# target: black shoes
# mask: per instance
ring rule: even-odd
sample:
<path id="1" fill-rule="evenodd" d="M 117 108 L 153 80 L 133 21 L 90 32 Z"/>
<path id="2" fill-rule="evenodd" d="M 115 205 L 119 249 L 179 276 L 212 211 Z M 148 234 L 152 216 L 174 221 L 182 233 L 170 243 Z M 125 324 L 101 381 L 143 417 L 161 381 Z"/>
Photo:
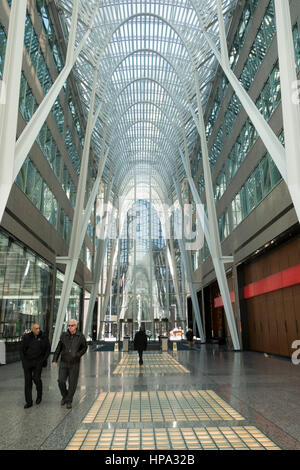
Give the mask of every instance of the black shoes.
<path id="1" fill-rule="evenodd" d="M 31 401 L 30 403 L 26 403 L 24 406 L 24 410 L 25 409 L 29 408 L 33 406 L 33 404 Z M 39 397 L 36 399 L 36 403 L 37 405 L 41 403 L 42 399 L 43 398 Z"/>
<path id="2" fill-rule="evenodd" d="M 24 405 L 24 409 L 26 409 L 32 407 L 33 404 L 31 403 L 27 403 Z"/>

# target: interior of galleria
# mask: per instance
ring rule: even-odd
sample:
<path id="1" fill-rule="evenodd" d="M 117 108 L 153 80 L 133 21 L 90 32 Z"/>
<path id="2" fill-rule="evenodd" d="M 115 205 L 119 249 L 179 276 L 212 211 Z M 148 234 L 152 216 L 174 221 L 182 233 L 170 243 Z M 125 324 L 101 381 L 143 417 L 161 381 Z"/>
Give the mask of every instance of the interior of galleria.
<path id="1" fill-rule="evenodd" d="M 0 0 L 0 425 L 0 450 L 163 450 L 300 450 L 300 367 L 300 183 L 300 0 Z M 71 321 L 87 340 L 87 351 L 80 360 L 80 371 L 72 410 L 61 406 L 53 355 Z M 24 410 L 24 375 L 19 352 L 37 324 L 50 343 L 50 357 L 42 372 L 43 400 Z M 147 344 L 142 365 L 139 361 L 134 339 L 139 329 L 145 331 Z"/>

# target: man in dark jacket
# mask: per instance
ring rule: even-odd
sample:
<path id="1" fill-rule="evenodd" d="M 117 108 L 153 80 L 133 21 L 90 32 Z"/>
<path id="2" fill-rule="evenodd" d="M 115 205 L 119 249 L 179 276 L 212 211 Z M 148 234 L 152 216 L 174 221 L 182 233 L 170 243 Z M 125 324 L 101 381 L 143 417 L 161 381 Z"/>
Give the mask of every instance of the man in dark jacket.
<path id="1" fill-rule="evenodd" d="M 194 334 L 193 336 L 193 331 L 189 328 L 186 333 L 186 337 L 189 345 L 189 349 L 192 349 L 193 344 L 193 340 Z"/>
<path id="2" fill-rule="evenodd" d="M 48 357 L 50 353 L 50 343 L 48 338 L 40 329 L 40 324 L 33 324 L 31 332 L 24 334 L 21 344 L 20 355 L 24 371 L 25 383 L 25 399 L 26 403 L 24 408 L 28 408 L 32 406 L 33 402 L 32 397 L 32 384 L 34 381 L 37 391 L 37 396 L 36 403 L 39 404 L 42 400 L 42 381 L 41 379 L 42 367 L 46 365 Z"/>
<path id="3" fill-rule="evenodd" d="M 76 320 L 73 319 L 68 322 L 68 331 L 62 333 L 61 337 L 53 357 L 52 365 L 56 367 L 58 359 L 61 353 L 61 358 L 58 381 L 60 391 L 62 395 L 61 405 L 66 404 L 68 409 L 72 408 L 72 402 L 77 386 L 79 374 L 80 362 L 80 358 L 84 355 L 87 350 L 87 345 L 86 340 L 83 334 L 77 330 L 78 324 Z M 66 382 L 68 378 L 69 388 L 67 391 Z"/>
<path id="4" fill-rule="evenodd" d="M 143 351 L 147 349 L 147 337 L 145 333 L 145 329 L 143 325 L 139 328 L 141 329 L 137 332 L 136 332 L 134 340 L 134 349 L 138 351 L 139 357 L 139 365 L 143 365 L 143 360 L 142 355 L 143 357 Z"/>

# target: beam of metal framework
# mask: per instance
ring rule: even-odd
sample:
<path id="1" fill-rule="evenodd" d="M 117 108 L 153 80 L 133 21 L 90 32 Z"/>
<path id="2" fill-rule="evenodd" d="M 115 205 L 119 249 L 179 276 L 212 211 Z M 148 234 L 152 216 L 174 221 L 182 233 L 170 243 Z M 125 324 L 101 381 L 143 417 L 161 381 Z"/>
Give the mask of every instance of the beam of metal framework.
<path id="1" fill-rule="evenodd" d="M 178 280 L 177 270 L 175 256 L 174 243 L 172 234 L 171 233 L 169 242 L 170 246 L 170 249 L 168 246 L 168 256 L 167 256 L 173 281 L 173 282 L 176 298 L 178 305 L 179 315 L 182 320 L 184 317 L 184 315 L 181 298 L 180 297 L 180 292 Z"/>
<path id="2" fill-rule="evenodd" d="M 86 335 L 90 334 L 92 327 L 93 315 L 96 299 L 98 294 L 99 284 L 104 263 L 105 256 L 107 248 L 108 242 L 108 237 L 103 240 L 99 240 L 98 243 L 96 258 L 94 271 L 93 275 L 92 288 L 89 301 L 84 333 Z"/>
<path id="3" fill-rule="evenodd" d="M 110 261 L 108 273 L 106 283 L 104 298 L 100 313 L 100 325 L 102 325 L 102 323 L 105 319 L 105 315 L 107 310 L 109 299 L 110 301 L 111 293 L 112 276 L 114 264 L 115 253 L 119 239 L 114 239 L 112 243 L 112 245 L 110 257 Z M 98 335 L 98 339 L 100 339 L 100 337 L 101 331 L 99 327 Z"/>
<path id="4" fill-rule="evenodd" d="M 208 244 L 212 259 L 221 295 L 223 300 L 225 313 L 229 328 L 233 344 L 234 350 L 240 350 L 240 344 L 233 311 L 230 296 L 226 275 L 224 267 L 224 262 L 228 260 L 222 257 L 221 245 L 219 235 L 218 226 L 210 168 L 204 121 L 200 93 L 198 77 L 198 73 L 196 70 L 194 73 L 197 99 L 198 113 L 198 118 L 195 122 L 200 136 L 205 186 L 208 220 L 209 237 L 205 236 Z M 181 154 L 184 165 L 187 171 L 188 180 L 195 200 L 196 206 L 201 204 L 200 198 L 195 188 L 190 169 L 189 158 L 187 152 L 187 147 L 185 144 L 185 157 Z M 205 221 L 203 227 L 205 235 L 207 231 L 207 226 Z M 204 219 L 200 217 L 200 222 Z"/>
<path id="5" fill-rule="evenodd" d="M 149 225 L 147 229 L 149 230 L 149 243 L 150 265 L 150 279 L 149 292 L 150 300 L 149 298 L 150 316 L 150 320 L 154 320 L 153 299 L 153 260 L 153 252 L 152 231 L 152 214 L 153 210 L 152 203 L 152 193 L 151 178 L 151 174 L 149 174 L 149 221 L 148 225 Z"/>
<path id="6" fill-rule="evenodd" d="M 15 147 L 14 174 L 14 178 L 16 178 L 31 148 L 39 133 L 51 110 L 61 90 L 80 54 L 83 48 L 86 43 L 92 29 L 94 20 L 99 7 L 96 10 L 93 15 L 90 26 L 84 35 L 81 41 L 75 51 L 75 41 L 78 22 L 79 0 L 74 0 L 70 34 L 65 65 L 49 91 L 44 98 L 42 102 L 33 115 L 31 119 L 24 129 L 17 141 Z"/>
<path id="7" fill-rule="evenodd" d="M 52 342 L 52 351 L 55 350 L 59 340 L 69 300 L 71 290 L 77 266 L 81 248 L 80 242 L 82 225 L 82 217 L 84 205 L 89 156 L 91 140 L 93 130 L 93 126 L 95 122 L 94 117 L 94 113 L 98 73 L 98 69 L 94 68 L 94 78 L 90 101 L 90 108 L 86 130 L 83 153 L 82 156 L 80 173 L 77 191 L 73 223 L 68 255 L 68 260 L 66 260 L 66 271 L 62 289 L 61 297 L 57 314 L 55 329 Z M 99 111 L 97 110 L 95 114 Z"/>
<path id="8" fill-rule="evenodd" d="M 193 276 L 191 267 L 190 252 L 187 252 L 185 248 L 185 244 L 181 233 L 177 234 L 178 238 L 178 243 L 185 272 L 186 277 L 189 287 L 193 308 L 200 337 L 201 341 L 205 343 L 206 339 L 202 324 L 201 316 L 198 299 L 195 290 L 193 283 Z M 183 206 L 182 199 L 179 187 L 177 182 L 174 177 L 174 185 L 176 192 L 177 198 L 179 202 L 181 211 L 183 210 Z"/>
<path id="9" fill-rule="evenodd" d="M 83 214 L 82 221 L 82 226 L 80 236 L 80 240 L 79 245 L 81 248 L 85 237 L 91 214 L 93 209 L 94 203 L 96 199 L 99 189 L 99 187 L 101 180 L 103 172 L 103 165 L 101 165 L 102 169 L 100 168 L 92 190 L 87 204 Z M 106 159 L 108 151 L 107 151 L 105 156 L 103 160 L 106 161 Z M 105 140 L 103 140 L 103 146 L 104 148 L 104 144 Z"/>
<path id="10" fill-rule="evenodd" d="M 223 67 L 227 67 L 229 66 L 228 55 L 228 51 L 226 35 L 225 26 L 223 16 L 222 6 L 222 2 L 221 0 L 217 0 L 217 8 L 219 27 L 220 44 L 221 48 L 221 59 Z"/>
<path id="11" fill-rule="evenodd" d="M 100 236 L 97 249 L 95 265 L 93 275 L 92 288 L 90 296 L 87 315 L 84 334 L 87 335 L 91 331 L 92 327 L 92 321 L 94 308 L 99 288 L 99 284 L 104 264 L 105 256 L 109 239 L 108 226 L 108 219 L 111 215 L 107 210 L 105 215 L 106 219 L 105 222 L 103 218 L 103 222 L 100 228 Z M 113 180 L 111 180 L 108 187 L 106 192 L 103 210 L 105 210 L 105 206 L 107 206 L 110 197 L 112 186 Z M 98 334 L 100 331 L 99 324 L 98 326 Z"/>
<path id="12" fill-rule="evenodd" d="M 0 140 L 1 144 L 0 153 L 0 222 L 1 222 L 14 179 L 13 169 L 14 151 L 16 138 L 19 103 L 19 95 L 23 54 L 26 11 L 27 0 L 13 0 L 11 8 L 7 43 L 2 86 L 4 86 L 3 99 L 4 103 L 0 105 Z"/>
<path id="13" fill-rule="evenodd" d="M 275 7 L 277 31 L 277 37 L 281 90 L 281 98 L 283 118 L 286 155 L 287 183 L 294 205 L 299 222 L 300 220 L 300 160 L 299 156 L 300 142 L 300 136 L 299 132 L 300 126 L 299 85 L 297 78 L 291 19 L 289 0 L 275 0 Z M 295 97 L 295 88 L 297 93 Z"/>
<path id="14" fill-rule="evenodd" d="M 120 312 L 120 291 L 121 273 L 120 269 L 121 251 L 121 242 L 119 242 L 118 246 L 117 265 L 117 281 L 116 296 L 117 294 L 116 301 L 116 311 L 118 322 L 119 324 Z M 118 337 L 120 340 L 120 335 Z"/>
<path id="15" fill-rule="evenodd" d="M 162 215 L 161 224 L 163 236 L 166 244 L 165 251 L 166 266 L 169 265 L 169 269 L 173 283 L 176 298 L 178 307 L 179 316 L 182 320 L 184 318 L 183 311 L 182 302 L 180 296 L 180 292 L 178 280 L 177 270 L 175 256 L 174 244 L 173 235 L 169 225 L 169 214 L 164 211 Z M 168 306 L 167 311 L 169 315 L 169 296 L 167 293 L 167 304 Z M 172 206 L 171 200 L 168 200 L 167 208 Z M 169 280 L 167 284 L 169 291 Z"/>

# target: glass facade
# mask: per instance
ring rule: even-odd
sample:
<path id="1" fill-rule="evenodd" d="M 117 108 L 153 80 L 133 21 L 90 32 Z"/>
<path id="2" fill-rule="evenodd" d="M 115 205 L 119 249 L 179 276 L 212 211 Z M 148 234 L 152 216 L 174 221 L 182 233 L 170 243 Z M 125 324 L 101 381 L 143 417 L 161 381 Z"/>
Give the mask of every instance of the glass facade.
<path id="1" fill-rule="evenodd" d="M 55 197 L 30 158 L 28 156 L 17 177 L 16 182 L 17 184 L 31 201 L 34 205 L 54 228 L 57 228 L 58 207 L 58 203 Z"/>
<path id="2" fill-rule="evenodd" d="M 51 293 L 53 286 L 53 268 L 28 248 L 13 239 L 7 234 L 1 231 L 0 234 L 0 338 L 4 338 L 7 340 L 18 340 L 23 334 L 25 329 L 31 329 L 32 324 L 36 322 L 40 324 L 42 330 L 48 332 L 49 324 L 48 325 L 51 306 Z"/>
<path id="3" fill-rule="evenodd" d="M 232 211 L 233 227 L 235 228 L 262 200 L 282 178 L 277 168 L 269 154 L 267 152 L 256 168 L 250 175 L 245 183 L 235 197 L 231 203 Z"/>
<path id="4" fill-rule="evenodd" d="M 220 238 L 222 242 L 229 233 L 229 218 L 232 214 L 232 227 L 235 228 L 268 194 L 282 178 L 270 155 L 266 153 L 235 196 L 231 203 L 231 212 L 227 208 L 218 221 Z M 251 151 L 259 136 L 248 116 L 238 136 L 235 140 L 226 158 L 222 169 L 215 178 L 214 185 L 214 195 L 216 205 L 229 186 L 229 181 L 233 180 L 236 174 Z M 256 77 L 271 44 L 275 37 L 276 28 L 274 0 L 270 0 L 267 7 L 261 24 L 257 31 L 239 78 L 244 88 L 248 91 Z M 268 122 L 280 103 L 281 98 L 279 64 L 277 60 L 268 76 L 256 101 L 256 107 Z M 231 68 L 234 69 L 240 57 L 251 22 L 254 13 L 259 2 L 248 0 L 245 4 L 237 30 L 229 53 Z M 216 152 L 217 137 L 211 146 L 210 155 L 212 168 L 219 157 L 224 158 L 223 150 L 226 139 L 230 137 L 232 131 L 238 120 L 242 107 L 234 91 L 224 115 L 224 122 L 221 126 L 218 135 L 220 136 L 223 128 L 224 133 L 220 153 Z M 217 116 L 222 106 L 222 100 L 229 88 L 227 80 L 223 73 L 214 86 L 217 90 L 214 100 L 207 114 L 206 125 L 206 133 L 208 141 L 214 129 Z M 294 23 L 293 28 L 296 68 L 300 71 L 300 36 L 298 23 Z M 198 180 L 198 191 L 200 195 L 205 189 L 203 172 L 201 171 Z M 209 253 L 206 243 L 202 251 L 202 258 L 206 259 Z M 195 159 L 196 174 L 201 166 L 201 159 Z M 282 131 L 279 138 L 284 146 L 284 136 Z M 200 147 L 197 151 L 197 155 L 201 155 Z"/>
<path id="5" fill-rule="evenodd" d="M 75 207 L 77 187 L 77 179 L 71 171 L 70 165 L 74 167 L 75 173 L 79 176 L 84 136 L 83 126 L 79 118 L 79 102 L 74 97 L 74 88 L 69 77 L 53 106 L 51 112 L 42 127 L 36 140 L 42 155 L 48 162 L 49 168 L 44 174 L 37 164 L 40 155 L 35 147 L 30 151 L 15 181 L 18 186 L 41 214 L 67 243 L 70 242 L 73 212 Z M 0 337 L 18 339 L 23 333 L 25 328 L 30 328 L 33 322 L 40 322 L 42 330 L 48 330 L 55 325 L 58 298 L 63 274 L 59 274 L 53 280 L 53 267 L 42 260 L 39 256 L 5 233 L 0 232 Z M 60 48 L 61 39 L 57 37 L 46 0 L 37 0 L 27 9 L 24 38 L 25 53 L 31 69 L 24 67 L 21 74 L 19 105 L 20 116 L 28 123 L 39 106 L 40 96 L 47 94 L 64 65 L 64 60 Z M 79 320 L 81 309 L 81 288 L 74 283 L 67 314 L 67 318 L 71 316 Z M 0 80 L 3 74 L 7 37 L 4 27 L 0 23 Z M 93 250 L 84 243 L 80 258 L 90 271 L 93 266 Z M 54 176 L 61 186 L 69 201 L 69 207 L 57 191 L 56 186 L 48 182 L 48 174 L 52 180 Z M 51 316 L 51 298 L 56 285 L 53 326 L 48 323 Z M 88 236 L 92 236 L 94 228 L 92 220 L 89 225 Z M 91 156 L 89 166 L 89 175 L 94 174 Z M 43 34 L 37 33 L 40 24 L 43 29 Z M 33 90 L 30 85 L 34 79 L 35 85 Z M 30 11 L 34 7 L 34 14 Z M 66 163 L 69 158 L 70 164 Z"/>

